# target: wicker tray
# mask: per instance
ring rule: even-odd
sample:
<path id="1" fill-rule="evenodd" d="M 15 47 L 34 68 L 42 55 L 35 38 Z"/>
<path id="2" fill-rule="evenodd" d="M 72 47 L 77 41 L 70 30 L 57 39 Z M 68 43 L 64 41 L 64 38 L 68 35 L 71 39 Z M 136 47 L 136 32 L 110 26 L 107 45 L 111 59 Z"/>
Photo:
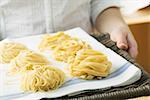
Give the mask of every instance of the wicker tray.
<path id="1" fill-rule="evenodd" d="M 111 87 L 102 89 L 90 90 L 82 91 L 75 95 L 67 95 L 62 97 L 56 98 L 53 99 L 53 100 L 91 100 L 110 99 L 126 99 L 135 97 L 144 96 L 150 95 L 150 75 L 145 71 L 144 70 L 135 60 L 131 58 L 127 52 L 119 49 L 118 47 L 117 49 L 116 43 L 110 40 L 110 38 L 109 34 L 102 34 L 98 36 L 92 36 L 107 47 L 111 49 L 126 59 L 133 64 L 138 67 L 142 70 L 142 74 L 141 79 L 136 82 L 132 84 L 126 86 L 118 87 Z M 52 100 L 52 99 L 45 98 L 41 99 L 44 100 Z"/>

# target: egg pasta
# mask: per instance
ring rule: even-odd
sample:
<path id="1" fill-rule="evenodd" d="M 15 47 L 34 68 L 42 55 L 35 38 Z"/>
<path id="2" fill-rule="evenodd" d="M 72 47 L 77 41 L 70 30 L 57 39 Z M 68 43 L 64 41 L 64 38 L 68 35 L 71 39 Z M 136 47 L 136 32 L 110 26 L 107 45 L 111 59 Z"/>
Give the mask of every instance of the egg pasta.
<path id="1" fill-rule="evenodd" d="M 47 60 L 47 58 L 40 54 L 30 50 L 26 50 L 26 51 L 19 52 L 21 53 L 15 58 L 11 61 L 10 66 L 10 70 L 9 72 L 13 74 L 15 74 L 19 72 L 22 72 L 28 70 L 30 70 L 34 67 L 32 66 L 41 65 L 47 65 L 51 63 Z"/>
<path id="2" fill-rule="evenodd" d="M 106 77 L 109 73 L 111 67 L 111 63 L 112 62 L 108 61 L 107 56 L 100 52 L 90 49 L 83 49 L 79 51 L 78 51 L 75 58 L 70 59 L 72 63 L 71 63 L 69 68 L 70 70 L 71 75 L 75 77 L 78 77 L 84 79 L 92 79 L 98 77 Z"/>
<path id="3" fill-rule="evenodd" d="M 52 54 L 53 58 L 54 58 L 59 61 L 68 62 L 68 58 L 73 57 L 75 56 L 76 52 L 82 49 L 89 48 L 91 47 L 86 43 L 85 42 L 80 40 L 76 38 L 73 38 L 66 34 L 62 32 L 58 32 L 57 34 L 52 36 L 53 35 L 48 35 L 50 34 L 45 35 L 40 44 L 39 47 L 40 50 L 52 50 L 53 52 Z"/>
<path id="4" fill-rule="evenodd" d="M 1 42 L 0 43 L 0 63 L 4 63 L 2 64 L 6 63 L 10 63 L 10 61 L 16 57 L 22 50 L 27 50 L 27 47 L 26 47 L 22 44 L 10 41 L 5 42 L 3 41 Z"/>
<path id="5" fill-rule="evenodd" d="M 33 91 L 31 92 L 44 91 L 53 90 L 59 87 L 63 84 L 65 79 L 65 75 L 60 69 L 53 67 L 52 67 L 48 65 L 43 65 L 39 66 L 34 66 L 32 70 L 25 72 L 22 77 L 21 84 L 21 88 L 25 91 Z"/>

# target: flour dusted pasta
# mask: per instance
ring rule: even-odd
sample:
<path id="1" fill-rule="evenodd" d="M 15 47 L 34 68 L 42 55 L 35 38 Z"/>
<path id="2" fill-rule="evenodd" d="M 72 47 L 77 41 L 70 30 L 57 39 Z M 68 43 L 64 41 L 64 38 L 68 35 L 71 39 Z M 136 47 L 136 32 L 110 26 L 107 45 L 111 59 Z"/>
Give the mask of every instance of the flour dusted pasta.
<path id="1" fill-rule="evenodd" d="M 33 51 L 28 50 L 20 52 L 18 56 L 11 61 L 10 66 L 10 73 L 15 73 L 13 74 L 20 72 L 21 71 L 32 70 L 33 66 L 38 65 L 45 65 L 49 64 L 49 60 L 48 62 L 47 58 L 40 54 Z"/>
<path id="2" fill-rule="evenodd" d="M 25 73 L 23 75 L 21 82 L 21 88 L 25 91 L 31 91 L 35 92 L 40 91 L 46 91 L 55 89 L 59 87 L 63 84 L 65 79 L 65 75 L 60 69 L 46 65 L 42 66 L 44 65 L 40 66 L 35 66 L 34 65 L 33 70 L 28 71 Z"/>
<path id="3" fill-rule="evenodd" d="M 65 75 L 60 69 L 53 67 L 50 66 L 50 63 L 47 58 L 43 56 L 43 55 L 27 49 L 25 46 L 19 43 L 8 41 L 9 42 L 4 42 L 0 43 L 0 62 L 3 63 L 10 63 L 10 67 L 9 72 L 10 75 L 20 73 L 19 75 L 23 76 L 22 77 L 20 83 L 21 81 L 21 88 L 25 91 L 34 91 L 32 92 L 41 91 L 45 91 L 52 90 L 57 88 L 63 84 L 65 79 Z"/>

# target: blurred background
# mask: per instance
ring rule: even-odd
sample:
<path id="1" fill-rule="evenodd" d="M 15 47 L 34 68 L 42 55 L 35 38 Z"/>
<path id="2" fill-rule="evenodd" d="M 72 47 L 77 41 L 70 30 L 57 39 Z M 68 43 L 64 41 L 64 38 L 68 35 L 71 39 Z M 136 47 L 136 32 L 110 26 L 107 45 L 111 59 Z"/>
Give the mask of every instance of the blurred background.
<path id="1" fill-rule="evenodd" d="M 124 2 L 122 2 L 122 6 L 123 6 L 121 10 L 121 11 L 123 15 L 124 19 L 129 26 L 135 37 L 135 38 L 137 41 L 139 49 L 139 54 L 136 60 L 137 60 L 137 61 L 146 71 L 150 73 L 150 0 L 124 0 Z M 127 4 L 129 5 L 124 5 Z"/>

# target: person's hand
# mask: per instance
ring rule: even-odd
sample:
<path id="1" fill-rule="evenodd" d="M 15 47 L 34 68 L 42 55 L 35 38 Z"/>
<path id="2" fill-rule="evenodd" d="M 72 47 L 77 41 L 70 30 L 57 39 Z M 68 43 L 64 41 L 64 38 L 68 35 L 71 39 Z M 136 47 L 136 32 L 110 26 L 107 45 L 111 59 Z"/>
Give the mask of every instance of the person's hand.
<path id="1" fill-rule="evenodd" d="M 110 32 L 110 36 L 112 40 L 116 42 L 118 48 L 128 51 L 128 53 L 132 56 L 130 57 L 136 58 L 136 57 L 138 53 L 137 44 L 131 32 L 128 28 L 129 27 L 120 27 L 116 28 Z"/>
<path id="2" fill-rule="evenodd" d="M 97 17 L 96 24 L 95 26 L 99 33 L 109 33 L 112 40 L 116 42 L 118 47 L 118 48 L 128 51 L 128 53 L 132 56 L 130 57 L 136 58 L 136 57 L 138 53 L 137 44 L 128 26 L 124 21 L 121 14 L 119 9 L 117 8 L 109 8 L 105 10 Z"/>

